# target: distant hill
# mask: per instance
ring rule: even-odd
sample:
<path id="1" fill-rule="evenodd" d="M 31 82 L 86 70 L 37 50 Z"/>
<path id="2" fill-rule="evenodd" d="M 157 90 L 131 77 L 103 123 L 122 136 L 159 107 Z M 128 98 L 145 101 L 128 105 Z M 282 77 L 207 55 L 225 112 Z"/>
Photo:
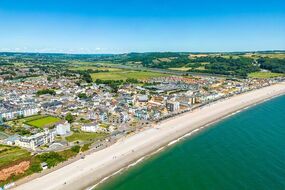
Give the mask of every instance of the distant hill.
<path id="1" fill-rule="evenodd" d="M 91 64 L 94 63 L 103 62 L 122 65 L 132 66 L 137 68 L 140 67 L 164 69 L 169 69 L 183 71 L 229 75 L 245 77 L 250 73 L 258 71 L 261 69 L 265 69 L 274 72 L 281 73 L 285 73 L 285 50 L 270 50 L 266 51 L 258 51 L 236 52 L 157 52 L 135 53 L 136 52 L 121 54 L 73 54 L 51 53 L 29 53 L 7 52 L 0 52 L 0 65 L 7 65 L 16 63 L 33 64 L 44 64 L 53 65 L 51 64 L 59 65 L 70 64 L 75 62 Z"/>

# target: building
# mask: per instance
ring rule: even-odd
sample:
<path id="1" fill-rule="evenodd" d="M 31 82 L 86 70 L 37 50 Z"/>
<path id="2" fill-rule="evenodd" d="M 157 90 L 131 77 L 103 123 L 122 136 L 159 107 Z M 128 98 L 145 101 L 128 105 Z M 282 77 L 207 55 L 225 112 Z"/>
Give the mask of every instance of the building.
<path id="1" fill-rule="evenodd" d="M 3 119 L 1 113 L 0 116 L 0 125 L 3 125 Z"/>
<path id="2" fill-rule="evenodd" d="M 14 145 L 15 145 L 15 141 L 19 139 L 20 137 L 20 136 L 16 134 L 16 135 L 9 136 L 7 139 L 3 140 L 3 143 L 11 146 Z"/>
<path id="3" fill-rule="evenodd" d="M 34 150 L 36 150 L 37 147 L 50 143 L 51 143 L 54 141 L 54 137 L 55 133 L 54 131 L 50 131 L 47 129 L 46 128 L 44 132 L 41 132 L 31 136 L 22 136 L 17 140 L 15 141 L 15 145 L 18 146 Z"/>
<path id="4" fill-rule="evenodd" d="M 129 119 L 129 118 L 128 114 L 124 112 L 119 112 L 121 113 L 114 112 L 116 113 L 112 113 L 109 117 L 109 119 L 108 117 L 110 123 L 115 124 L 119 124 L 126 123 Z"/>
<path id="5" fill-rule="evenodd" d="M 48 169 L 48 164 L 46 162 L 42 162 L 41 165 L 41 166 L 43 170 Z"/>
<path id="6" fill-rule="evenodd" d="M 64 123 L 60 123 L 56 125 L 56 134 L 64 136 L 62 135 L 66 135 L 70 133 L 70 125 L 66 120 Z"/>
<path id="7" fill-rule="evenodd" d="M 148 102 L 148 95 L 139 95 L 138 98 L 138 102 Z"/>
<path id="8" fill-rule="evenodd" d="M 166 103 L 167 110 L 172 112 L 176 111 L 180 109 L 180 103 L 179 102 L 169 101 Z"/>
<path id="9" fill-rule="evenodd" d="M 135 110 L 135 117 L 136 117 L 141 120 L 149 120 L 149 115 L 147 111 L 147 109 L 138 109 L 140 110 Z"/>
<path id="10" fill-rule="evenodd" d="M 40 110 L 39 108 L 35 107 L 25 107 L 27 108 L 19 109 L 14 109 L 2 111 L 0 114 L 0 119 L 1 117 L 7 119 L 5 120 L 9 120 L 14 119 L 20 116 L 26 117 L 38 114 L 38 113 Z"/>
<path id="11" fill-rule="evenodd" d="M 208 94 L 210 95 L 202 96 L 200 97 L 200 101 L 203 102 L 213 101 L 221 97 L 220 96 L 219 94 Z"/>
<path id="12" fill-rule="evenodd" d="M 92 123 L 88 124 L 84 124 L 81 128 L 82 131 L 87 132 L 104 132 L 108 131 L 106 129 L 101 127 L 96 123 Z"/>
<path id="13" fill-rule="evenodd" d="M 106 122 L 108 120 L 108 116 L 107 112 L 101 112 L 98 114 L 99 120 L 99 121 L 104 122 Z"/>

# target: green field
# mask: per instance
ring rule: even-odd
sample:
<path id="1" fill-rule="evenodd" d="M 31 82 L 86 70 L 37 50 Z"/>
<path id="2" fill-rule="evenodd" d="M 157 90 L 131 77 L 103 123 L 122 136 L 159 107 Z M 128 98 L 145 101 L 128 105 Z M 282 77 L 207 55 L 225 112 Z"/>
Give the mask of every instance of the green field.
<path id="1" fill-rule="evenodd" d="M 181 71 L 187 71 L 193 68 L 189 67 L 180 67 L 178 68 L 169 68 L 170 70 Z M 206 67 L 203 66 L 195 68 L 195 70 L 205 70 L 205 68 Z"/>
<path id="2" fill-rule="evenodd" d="M 79 66 L 77 67 L 71 67 L 68 69 L 73 70 L 89 70 L 89 69 L 94 70 L 107 71 L 105 70 L 112 71 L 121 71 L 123 70 L 118 68 L 104 67 L 88 66 Z"/>
<path id="3" fill-rule="evenodd" d="M 187 71 L 191 69 L 191 67 L 178 67 L 176 68 L 169 68 L 169 70 L 182 71 Z"/>
<path id="4" fill-rule="evenodd" d="M 45 117 L 33 120 L 28 120 L 30 121 L 25 122 L 25 124 L 36 127 L 40 127 L 40 128 L 49 126 L 53 125 L 58 122 L 62 120 L 59 118 L 54 117 L 50 116 L 47 116 Z"/>
<path id="5" fill-rule="evenodd" d="M 141 71 L 123 70 L 119 71 L 105 72 L 99 73 L 95 73 L 91 74 L 92 79 L 95 81 L 96 79 L 107 80 L 125 80 L 129 78 L 141 80 L 144 80 L 156 77 L 166 76 L 170 76 L 168 74 L 158 73 L 159 72 Z"/>
<path id="6" fill-rule="evenodd" d="M 22 149 L 18 147 L 13 147 L 4 145 L 0 145 L 0 168 L 4 166 L 9 165 L 18 160 L 29 159 L 30 157 L 30 152 L 29 152 L 26 150 Z"/>
<path id="7" fill-rule="evenodd" d="M 93 141 L 104 138 L 107 135 L 104 133 L 95 133 L 79 132 L 75 132 L 70 136 L 66 137 L 66 140 L 70 142 L 79 141 Z"/>
<path id="8" fill-rule="evenodd" d="M 270 78 L 283 76 L 285 75 L 280 73 L 264 72 L 253 72 L 255 73 L 250 73 L 249 76 L 251 78 Z"/>

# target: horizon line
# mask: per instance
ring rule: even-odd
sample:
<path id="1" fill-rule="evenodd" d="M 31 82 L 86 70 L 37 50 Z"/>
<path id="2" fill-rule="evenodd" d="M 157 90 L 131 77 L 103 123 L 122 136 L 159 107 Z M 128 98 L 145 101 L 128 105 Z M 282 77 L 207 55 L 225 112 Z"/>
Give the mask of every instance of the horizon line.
<path id="1" fill-rule="evenodd" d="M 15 53 L 24 54 L 49 54 L 76 55 L 118 55 L 136 53 L 140 54 L 153 53 L 191 53 L 195 54 L 200 53 L 208 54 L 219 53 L 251 53 L 266 52 L 270 52 L 281 53 L 285 52 L 285 49 L 281 50 L 282 49 L 273 49 L 271 50 L 249 50 L 231 51 L 133 51 L 118 53 L 84 53 L 60 52 L 46 52 L 28 51 L 0 51 L 1 54 L 6 53 Z"/>

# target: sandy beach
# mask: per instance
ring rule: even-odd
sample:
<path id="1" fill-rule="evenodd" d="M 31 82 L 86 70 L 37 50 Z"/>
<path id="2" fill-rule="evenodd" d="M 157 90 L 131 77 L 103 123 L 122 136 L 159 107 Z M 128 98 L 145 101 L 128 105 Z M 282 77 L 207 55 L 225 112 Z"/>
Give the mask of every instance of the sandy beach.
<path id="1" fill-rule="evenodd" d="M 103 150 L 88 155 L 83 159 L 78 160 L 48 174 L 15 187 L 12 189 L 21 190 L 34 190 L 38 189 L 45 190 L 81 190 L 89 187 L 124 167 L 155 151 L 171 142 L 188 133 L 204 126 L 217 121 L 237 111 L 265 100 L 280 95 L 285 94 L 285 83 L 278 84 L 249 92 L 216 102 L 195 110 L 164 121 L 152 128 L 146 129 L 141 132 L 123 139 Z"/>

